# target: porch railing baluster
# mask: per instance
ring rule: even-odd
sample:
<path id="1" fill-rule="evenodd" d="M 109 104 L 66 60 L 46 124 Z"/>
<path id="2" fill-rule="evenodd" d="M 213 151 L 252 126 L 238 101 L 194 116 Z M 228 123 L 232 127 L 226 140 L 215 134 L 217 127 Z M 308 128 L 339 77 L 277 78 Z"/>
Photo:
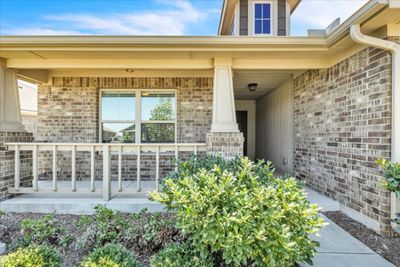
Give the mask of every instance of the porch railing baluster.
<path id="1" fill-rule="evenodd" d="M 199 151 L 206 151 L 206 144 L 199 143 L 165 144 L 160 143 L 152 144 L 95 144 L 73 143 L 6 143 L 8 149 L 15 152 L 14 158 L 15 162 L 14 171 L 15 171 L 14 180 L 15 184 L 8 188 L 9 193 L 52 193 L 56 194 L 61 193 L 65 193 L 84 194 L 96 192 L 96 152 L 102 151 L 103 159 L 102 166 L 103 176 L 101 177 L 102 187 L 97 191 L 101 192 L 104 200 L 110 200 L 113 194 L 124 195 L 131 194 L 135 194 L 142 191 L 142 184 L 145 183 L 146 192 L 154 189 L 159 190 L 163 172 L 162 171 L 161 160 L 163 156 L 174 157 L 178 161 L 180 152 L 186 153 L 189 152 L 197 155 Z M 123 156 L 124 152 L 131 153 L 136 153 L 137 159 L 137 179 L 136 188 L 131 188 L 131 186 L 124 187 L 122 170 Z M 79 174 L 77 167 L 79 163 L 77 156 L 79 152 L 90 153 L 90 183 L 88 180 L 88 186 L 81 187 L 81 181 L 77 181 Z M 33 178 L 31 186 L 25 186 L 21 184 L 21 166 L 22 162 L 21 155 L 22 150 L 32 152 L 32 174 Z M 71 152 L 71 165 L 69 166 L 71 173 L 71 180 L 66 182 L 57 180 L 62 173 L 56 170 L 61 166 L 57 156 L 59 152 Z M 155 155 L 155 180 L 142 182 L 141 176 L 142 172 L 141 165 L 144 154 L 147 165 L 147 157 L 153 160 Z M 53 172 L 48 179 L 39 182 L 39 164 L 46 163 L 47 159 L 51 165 L 49 171 Z M 111 181 L 111 159 L 118 154 L 118 168 L 117 181 Z M 48 154 L 49 158 L 45 158 L 39 157 L 41 152 Z M 148 185 L 155 182 L 155 187 Z M 46 171 L 42 174 L 46 177 Z"/>
<path id="2" fill-rule="evenodd" d="M 57 146 L 55 145 L 53 145 L 52 162 L 52 179 L 53 191 L 57 192 Z"/>
<path id="3" fill-rule="evenodd" d="M 178 157 L 179 153 L 178 146 L 175 146 L 175 162 L 176 160 L 175 168 L 175 172 L 177 172 L 178 168 Z"/>
<path id="4" fill-rule="evenodd" d="M 38 147 L 39 146 L 35 145 L 33 147 L 32 161 L 33 179 L 33 189 L 34 191 L 38 191 L 38 160 L 37 155 L 38 151 Z"/>
<path id="5" fill-rule="evenodd" d="M 110 200 L 111 196 L 110 179 L 110 166 L 111 168 L 110 159 L 110 146 L 108 145 L 103 145 L 103 200 L 107 200 L 106 201 Z"/>
<path id="6" fill-rule="evenodd" d="M 137 147 L 137 192 L 140 192 L 141 190 L 140 180 L 141 168 L 140 160 L 141 156 L 141 148 L 139 144 Z"/>
<path id="7" fill-rule="evenodd" d="M 118 191 L 121 192 L 122 192 L 122 146 L 119 146 L 118 155 Z"/>
<path id="8" fill-rule="evenodd" d="M 91 178 L 91 192 L 94 192 L 95 190 L 95 147 L 93 144 L 91 147 Z"/>
<path id="9" fill-rule="evenodd" d="M 18 145 L 15 145 L 15 170 L 15 177 L 14 182 L 15 182 L 14 186 L 16 191 L 18 191 L 20 187 L 20 150 Z"/>
<path id="10" fill-rule="evenodd" d="M 158 192 L 159 188 L 159 153 L 160 147 L 158 144 L 156 147 L 156 189 Z"/>
<path id="11" fill-rule="evenodd" d="M 72 171 L 71 175 L 72 187 L 72 191 L 75 192 L 76 190 L 76 146 L 74 145 L 72 145 L 71 162 L 71 167 Z"/>

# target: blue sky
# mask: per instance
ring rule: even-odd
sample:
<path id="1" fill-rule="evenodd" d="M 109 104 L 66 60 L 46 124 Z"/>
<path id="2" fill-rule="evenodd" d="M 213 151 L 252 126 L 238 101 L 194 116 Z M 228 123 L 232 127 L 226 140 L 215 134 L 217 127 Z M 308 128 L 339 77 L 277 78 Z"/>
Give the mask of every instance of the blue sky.
<path id="1" fill-rule="evenodd" d="M 0 0 L 0 35 L 79 35 L 83 34 L 110 35 L 216 35 L 223 0 Z M 337 17 L 341 17 L 342 22 L 364 4 L 367 0 L 303 0 L 292 16 L 292 35 L 305 35 L 308 28 L 324 28 Z"/>

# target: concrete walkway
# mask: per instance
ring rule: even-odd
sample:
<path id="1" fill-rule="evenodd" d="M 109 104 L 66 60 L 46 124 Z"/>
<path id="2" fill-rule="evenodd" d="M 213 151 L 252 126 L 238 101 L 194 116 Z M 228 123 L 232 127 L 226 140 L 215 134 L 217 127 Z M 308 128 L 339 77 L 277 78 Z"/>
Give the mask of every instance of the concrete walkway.
<path id="1" fill-rule="evenodd" d="M 330 224 L 326 226 L 320 231 L 320 235 L 312 238 L 320 242 L 317 254 L 313 260 L 314 267 L 394 267 L 394 265 L 384 259 L 348 233 L 341 228 L 322 214 L 320 215 Z M 336 211 L 340 209 L 339 204 L 335 201 L 320 194 L 314 191 L 307 189 L 310 201 L 319 205 L 323 211 Z M 311 266 L 307 264 L 301 264 L 302 267 Z"/>

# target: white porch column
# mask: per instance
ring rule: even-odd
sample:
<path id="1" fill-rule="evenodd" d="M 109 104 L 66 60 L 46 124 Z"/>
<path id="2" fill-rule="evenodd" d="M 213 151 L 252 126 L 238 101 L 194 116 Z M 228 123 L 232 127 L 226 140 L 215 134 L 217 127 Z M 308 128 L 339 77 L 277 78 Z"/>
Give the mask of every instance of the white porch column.
<path id="1" fill-rule="evenodd" d="M 236 122 L 235 106 L 234 97 L 232 74 L 232 58 L 214 58 L 214 74 L 213 97 L 213 108 L 212 119 L 211 132 L 239 132 L 238 126 Z"/>
<path id="2" fill-rule="evenodd" d="M 17 132 L 24 131 L 24 128 L 21 122 L 21 115 L 19 98 L 19 94 L 17 82 L 17 78 L 16 71 L 11 69 L 6 68 L 5 64 L 5 60 L 0 58 L 0 132 Z"/>
<path id="3" fill-rule="evenodd" d="M 13 195 L 8 192 L 8 187 L 14 186 L 14 181 L 19 181 L 21 185 L 26 185 L 32 183 L 32 154 L 31 152 L 21 151 L 19 155 L 17 153 L 19 169 L 17 172 L 18 177 L 15 179 L 15 152 L 6 150 L 8 148 L 5 144 L 9 142 L 33 142 L 33 134 L 25 132 L 24 128 L 21 122 L 20 106 L 19 101 L 19 95 L 16 72 L 13 70 L 6 68 L 6 63 L 4 59 L 0 58 L 0 162 L 2 166 L 0 166 L 0 201 L 11 197 Z"/>
<path id="4" fill-rule="evenodd" d="M 236 116 L 234 96 L 232 74 L 232 58 L 214 58 L 214 73 L 213 96 L 213 105 L 212 122 L 210 131 L 207 135 L 207 153 L 213 155 L 218 155 L 227 159 L 243 155 L 243 144 L 244 140 L 243 135 L 239 130 L 236 120 Z"/>

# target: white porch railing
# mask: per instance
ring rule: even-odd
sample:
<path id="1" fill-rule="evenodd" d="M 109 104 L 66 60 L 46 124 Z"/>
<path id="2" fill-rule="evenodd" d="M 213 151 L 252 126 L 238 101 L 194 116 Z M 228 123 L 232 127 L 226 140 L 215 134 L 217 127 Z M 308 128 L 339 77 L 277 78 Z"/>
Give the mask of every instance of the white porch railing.
<path id="1" fill-rule="evenodd" d="M 134 194 L 141 191 L 141 156 L 144 152 L 147 155 L 155 155 L 155 180 L 154 189 L 159 190 L 160 167 L 159 160 L 162 153 L 174 156 L 177 161 L 179 152 L 191 152 L 195 155 L 201 151 L 206 151 L 206 144 L 201 143 L 141 144 L 110 144 L 88 143 L 7 143 L 8 149 L 15 152 L 15 186 L 9 188 L 9 193 L 81 193 L 88 194 L 96 192 L 101 192 L 104 200 L 111 199 L 113 191 L 111 187 L 111 155 L 118 155 L 117 188 L 118 194 Z M 57 151 L 67 151 L 71 152 L 71 185 L 70 189 L 63 187 L 58 189 L 57 172 Z M 38 163 L 38 152 L 52 152 L 52 184 L 51 188 L 39 188 Z M 77 187 L 76 164 L 76 153 L 81 151 L 90 152 L 90 186 L 86 188 Z M 136 174 L 136 188 L 124 188 L 122 178 L 122 157 L 125 152 L 136 156 L 137 165 Z M 20 151 L 32 151 L 32 171 L 33 179 L 31 187 L 22 187 L 20 176 Z M 103 167 L 102 188 L 96 188 L 95 165 L 95 152 L 101 152 L 103 156 Z"/>

